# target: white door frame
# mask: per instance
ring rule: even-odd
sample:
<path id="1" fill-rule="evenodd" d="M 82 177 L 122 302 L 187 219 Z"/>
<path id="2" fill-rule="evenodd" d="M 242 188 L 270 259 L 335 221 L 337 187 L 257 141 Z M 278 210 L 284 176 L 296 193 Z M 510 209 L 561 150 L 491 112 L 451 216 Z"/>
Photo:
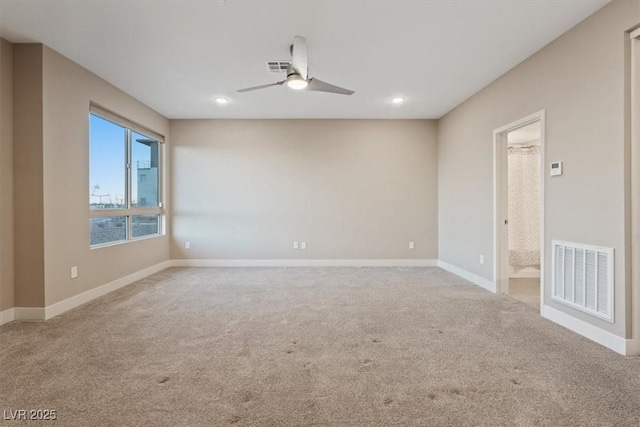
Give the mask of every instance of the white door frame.
<path id="1" fill-rule="evenodd" d="M 496 286 L 496 293 L 508 293 L 509 272 L 508 251 L 508 234 L 505 223 L 508 211 L 507 136 L 509 132 L 539 120 L 541 129 L 540 140 L 541 169 L 540 174 L 540 293 L 540 312 L 544 304 L 545 248 L 544 232 L 545 228 L 544 202 L 545 186 L 545 154 L 546 138 L 545 109 L 532 114 L 494 130 L 493 135 L 493 151 L 494 165 L 493 169 L 494 187 L 494 279 Z"/>
<path id="2" fill-rule="evenodd" d="M 631 302 L 631 338 L 627 342 L 626 355 L 640 355 L 640 133 L 640 28 L 630 33 L 631 43 L 631 115 L 630 131 L 631 137 L 630 146 L 631 198 L 631 260 L 632 281 L 630 294 Z"/>

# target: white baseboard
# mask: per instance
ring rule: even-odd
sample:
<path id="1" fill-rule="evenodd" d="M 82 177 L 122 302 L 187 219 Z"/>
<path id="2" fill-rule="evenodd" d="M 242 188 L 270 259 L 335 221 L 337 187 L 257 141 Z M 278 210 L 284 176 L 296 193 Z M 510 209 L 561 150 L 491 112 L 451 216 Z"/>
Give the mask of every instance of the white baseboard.
<path id="1" fill-rule="evenodd" d="M 46 307 L 45 310 L 45 319 L 49 319 L 54 317 L 88 302 L 116 290 L 142 279 L 170 267 L 172 261 L 165 261 L 108 283 L 97 287 L 59 302 Z"/>
<path id="2" fill-rule="evenodd" d="M 626 355 L 629 356 L 640 356 L 640 339 L 630 339 L 626 340 Z"/>
<path id="3" fill-rule="evenodd" d="M 45 308 L 19 307 L 14 307 L 14 320 L 34 321 L 41 320 L 45 320 Z"/>
<path id="4" fill-rule="evenodd" d="M 47 320 L 102 296 L 170 267 L 171 267 L 171 261 L 166 261 L 155 265 L 87 291 L 51 305 L 44 308 L 39 308 L 19 307 L 13 308 L 11 314 L 6 315 L 14 317 L 7 321 L 17 320 Z M 0 316 L 0 324 L 4 318 L 4 316 Z"/>
<path id="5" fill-rule="evenodd" d="M 438 261 L 438 265 L 439 267 L 467 280 L 491 292 L 496 293 L 496 284 L 492 281 L 479 276 L 469 272 L 463 269 L 447 263 L 442 261 Z"/>
<path id="6" fill-rule="evenodd" d="M 8 323 L 14 320 L 15 310 L 14 308 L 10 308 L 0 312 L 0 326 L 4 324 Z"/>
<path id="7" fill-rule="evenodd" d="M 438 266 L 438 261 L 431 259 L 173 259 L 171 265 L 174 267 L 434 267 Z"/>
<path id="8" fill-rule="evenodd" d="M 608 348 L 620 354 L 624 355 L 628 355 L 628 341 L 633 341 L 618 336 L 576 318 L 547 305 L 543 305 L 542 312 L 543 317 L 556 323 L 595 342 Z"/>

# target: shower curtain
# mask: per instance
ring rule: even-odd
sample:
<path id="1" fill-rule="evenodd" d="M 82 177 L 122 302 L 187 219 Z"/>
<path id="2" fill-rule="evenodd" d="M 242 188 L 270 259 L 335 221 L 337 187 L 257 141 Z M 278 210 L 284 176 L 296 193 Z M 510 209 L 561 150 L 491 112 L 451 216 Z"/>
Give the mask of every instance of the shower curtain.
<path id="1" fill-rule="evenodd" d="M 540 147 L 528 145 L 524 147 L 510 146 L 508 154 L 508 178 L 509 262 L 512 267 L 540 266 L 540 156 Z"/>

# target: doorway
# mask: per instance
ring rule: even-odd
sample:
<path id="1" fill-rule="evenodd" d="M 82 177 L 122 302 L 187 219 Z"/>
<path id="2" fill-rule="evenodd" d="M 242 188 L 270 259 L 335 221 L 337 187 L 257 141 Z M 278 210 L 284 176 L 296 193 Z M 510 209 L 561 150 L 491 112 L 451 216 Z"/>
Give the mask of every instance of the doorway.
<path id="1" fill-rule="evenodd" d="M 495 233 L 495 278 L 497 291 L 535 308 L 541 310 L 544 292 L 542 283 L 544 258 L 543 208 L 544 176 L 544 110 L 498 129 L 494 133 Z"/>
<path id="2" fill-rule="evenodd" d="M 631 208 L 631 218 L 630 229 L 626 232 L 631 234 L 632 269 L 631 306 L 631 339 L 627 340 L 626 355 L 640 355 L 640 232 L 640 27 L 630 33 L 630 77 L 631 87 L 630 108 L 631 116 L 630 125 L 627 130 L 630 135 L 630 158 L 631 186 L 630 190 Z"/>

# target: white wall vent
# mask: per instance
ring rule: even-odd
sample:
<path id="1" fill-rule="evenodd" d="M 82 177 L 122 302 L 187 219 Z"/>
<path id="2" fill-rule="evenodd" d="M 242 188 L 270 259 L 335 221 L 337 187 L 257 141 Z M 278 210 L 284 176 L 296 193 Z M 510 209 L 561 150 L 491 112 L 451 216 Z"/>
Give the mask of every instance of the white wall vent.
<path id="1" fill-rule="evenodd" d="M 283 60 L 274 60 L 270 61 L 267 61 L 267 65 L 269 72 L 274 73 L 286 73 L 288 68 L 291 64 L 291 61 Z"/>
<path id="2" fill-rule="evenodd" d="M 614 274 L 613 276 L 614 254 L 614 249 L 553 240 L 552 244 L 553 248 L 552 275 L 552 299 L 598 317 L 612 322 L 613 318 Z"/>

